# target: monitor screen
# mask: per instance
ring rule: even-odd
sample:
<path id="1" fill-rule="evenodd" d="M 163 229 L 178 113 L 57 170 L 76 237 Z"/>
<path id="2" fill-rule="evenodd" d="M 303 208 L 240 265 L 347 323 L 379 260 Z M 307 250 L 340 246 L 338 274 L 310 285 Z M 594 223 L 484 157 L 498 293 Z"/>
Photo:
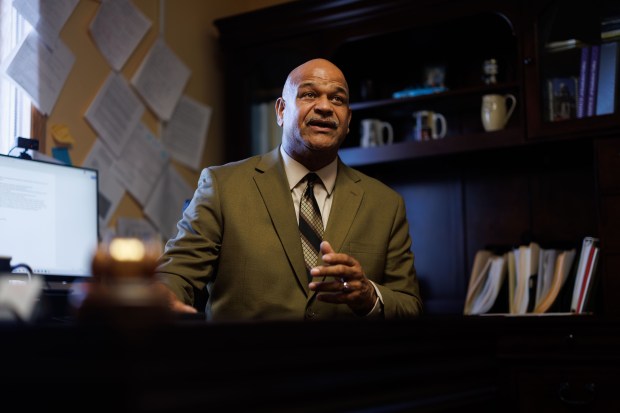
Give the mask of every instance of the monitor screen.
<path id="1" fill-rule="evenodd" d="M 98 171 L 93 169 L 0 155 L 0 256 L 10 257 L 12 266 L 23 263 L 32 269 L 33 274 L 38 274 L 52 281 L 59 280 L 68 281 L 91 276 L 91 262 L 98 243 Z M 16 268 L 14 272 L 22 272 L 25 268 Z"/>

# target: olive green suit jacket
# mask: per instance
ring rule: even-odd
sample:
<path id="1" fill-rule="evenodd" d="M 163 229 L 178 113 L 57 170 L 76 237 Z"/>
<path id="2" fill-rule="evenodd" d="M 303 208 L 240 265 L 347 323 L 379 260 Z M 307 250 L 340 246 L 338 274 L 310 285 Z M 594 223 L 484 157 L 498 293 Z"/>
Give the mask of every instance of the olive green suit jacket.
<path id="1" fill-rule="evenodd" d="M 358 317 L 347 306 L 320 302 L 309 288 L 295 211 L 279 148 L 267 154 L 220 166 L 206 168 L 202 172 L 194 196 L 178 224 L 178 234 L 167 243 L 156 275 L 172 289 L 183 302 L 196 306 L 206 301 L 205 311 L 209 320 L 333 319 Z M 347 166 L 338 159 L 338 170 L 331 210 L 324 236 L 336 251 L 349 254 L 359 261 L 367 277 L 377 285 L 383 300 L 383 317 L 388 318 L 403 318 L 419 314 L 422 308 L 404 201 L 400 195 L 382 183 Z"/>

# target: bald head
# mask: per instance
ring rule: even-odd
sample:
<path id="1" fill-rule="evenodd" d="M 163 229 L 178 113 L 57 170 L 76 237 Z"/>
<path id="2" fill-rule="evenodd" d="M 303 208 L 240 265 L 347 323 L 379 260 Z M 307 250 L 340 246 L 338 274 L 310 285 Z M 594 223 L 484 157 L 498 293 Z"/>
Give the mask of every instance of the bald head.
<path id="1" fill-rule="evenodd" d="M 282 96 L 286 99 L 295 95 L 300 84 L 305 80 L 314 78 L 329 79 L 333 82 L 338 82 L 342 84 L 343 91 L 348 96 L 349 91 L 345 76 L 338 67 L 328 60 L 321 58 L 317 58 L 308 61 L 300 65 L 291 71 L 288 76 L 284 85 Z"/>

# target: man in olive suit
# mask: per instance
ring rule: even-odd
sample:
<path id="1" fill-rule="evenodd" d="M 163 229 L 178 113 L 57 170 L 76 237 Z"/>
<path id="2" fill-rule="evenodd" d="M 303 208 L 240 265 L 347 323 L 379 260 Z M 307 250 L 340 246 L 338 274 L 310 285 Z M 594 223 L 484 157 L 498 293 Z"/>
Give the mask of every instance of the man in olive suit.
<path id="1" fill-rule="evenodd" d="M 348 133 L 352 114 L 349 104 L 349 91 L 345 77 L 338 67 L 325 59 L 313 59 L 294 69 L 286 80 L 281 97 L 276 102 L 277 122 L 283 129 L 281 146 L 268 153 L 225 165 L 205 168 L 202 172 L 194 196 L 178 224 L 178 235 L 167 242 L 156 276 L 166 287 L 170 308 L 180 312 L 195 312 L 197 303 L 206 302 L 207 320 L 296 320 L 406 318 L 420 314 L 422 307 L 404 202 L 400 195 L 382 183 L 343 164 L 338 156 L 338 150 Z M 315 235 L 306 235 L 301 225 L 300 202 L 308 195 L 318 218 Z M 308 172 L 314 172 L 319 178 L 310 186 L 305 178 Z M 303 254 L 314 248 L 317 260 Z"/>

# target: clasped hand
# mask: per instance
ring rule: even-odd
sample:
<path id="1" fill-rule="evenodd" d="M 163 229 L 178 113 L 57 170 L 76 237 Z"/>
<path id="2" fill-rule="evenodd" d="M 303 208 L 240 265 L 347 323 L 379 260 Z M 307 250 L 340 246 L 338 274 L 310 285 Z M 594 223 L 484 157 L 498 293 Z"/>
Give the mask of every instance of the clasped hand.
<path id="1" fill-rule="evenodd" d="M 375 304 L 377 297 L 374 286 L 366 277 L 360 263 L 355 259 L 347 254 L 335 252 L 328 241 L 323 241 L 320 246 L 320 251 L 324 264 L 311 269 L 310 273 L 314 280 L 309 285 L 310 290 L 318 292 L 317 299 L 321 301 L 338 304 L 347 304 L 357 315 L 366 315 L 371 311 Z"/>

